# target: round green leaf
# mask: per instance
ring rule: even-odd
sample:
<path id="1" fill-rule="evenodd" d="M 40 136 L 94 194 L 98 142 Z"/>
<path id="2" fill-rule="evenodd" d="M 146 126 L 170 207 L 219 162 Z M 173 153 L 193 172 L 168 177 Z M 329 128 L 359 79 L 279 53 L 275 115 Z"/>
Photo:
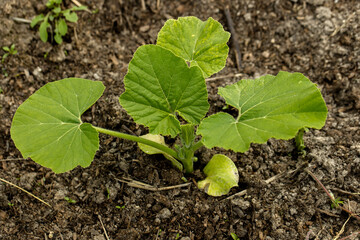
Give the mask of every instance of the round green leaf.
<path id="1" fill-rule="evenodd" d="M 198 129 L 197 133 L 203 136 L 202 140 L 205 146 L 209 148 L 216 146 L 240 152 L 244 152 L 248 150 L 250 143 L 265 143 L 269 138 L 286 139 L 293 138 L 300 128 L 315 128 L 319 129 L 324 126 L 327 115 L 327 108 L 319 90 L 312 82 L 300 73 L 296 73 L 280 72 L 277 76 L 267 75 L 254 80 L 242 80 L 237 83 L 228 86 L 224 88 L 219 88 L 219 94 L 226 99 L 226 103 L 238 109 L 239 115 L 237 119 L 226 113 L 219 113 L 211 116 L 203 120 Z"/>
<path id="2" fill-rule="evenodd" d="M 18 108 L 13 119 L 11 129 L 11 136 L 16 146 L 25 158 L 31 157 L 36 162 L 43 166 L 50 168 L 57 173 L 69 171 L 79 165 L 83 167 L 89 166 L 93 159 L 99 145 L 98 132 L 88 123 L 82 123 L 81 116 L 91 105 L 93 105 L 102 94 L 105 88 L 102 83 L 84 79 L 74 78 L 69 78 L 47 84 L 37 91 Z"/>
<path id="3" fill-rule="evenodd" d="M 159 33 L 157 40 L 157 45 L 161 46 L 171 51 L 176 55 L 190 62 L 191 66 L 199 66 L 203 72 L 205 78 L 208 77 L 224 68 L 229 49 L 227 43 L 231 34 L 225 31 L 220 23 L 211 18 L 204 22 L 195 17 L 181 17 L 176 20 L 171 19 L 167 21 Z"/>
<path id="4" fill-rule="evenodd" d="M 157 134 L 170 135 L 174 138 L 180 131 L 180 123 L 175 114 L 178 114 L 187 121 L 194 124 L 198 124 L 208 111 L 209 105 L 207 101 L 207 92 L 204 78 L 199 68 L 195 67 L 189 68 L 184 60 L 176 56 L 171 52 L 159 46 L 153 45 L 146 45 L 139 47 L 130 63 L 128 72 L 124 79 L 125 85 L 125 92 L 121 95 L 120 100 L 121 104 L 133 118 L 135 122 L 149 127 L 150 133 Z"/>
<path id="5" fill-rule="evenodd" d="M 65 10 L 62 12 L 67 21 L 72 22 L 77 22 L 78 18 L 77 14 L 76 13 L 71 11 L 68 9 L 66 10 Z"/>
<path id="6" fill-rule="evenodd" d="M 228 193 L 232 187 L 238 186 L 239 176 L 237 168 L 231 159 L 224 155 L 218 154 L 212 157 L 212 158 L 203 170 L 207 177 L 203 180 L 198 182 L 199 189 L 203 189 L 208 194 L 212 196 L 219 196 L 224 195 Z"/>

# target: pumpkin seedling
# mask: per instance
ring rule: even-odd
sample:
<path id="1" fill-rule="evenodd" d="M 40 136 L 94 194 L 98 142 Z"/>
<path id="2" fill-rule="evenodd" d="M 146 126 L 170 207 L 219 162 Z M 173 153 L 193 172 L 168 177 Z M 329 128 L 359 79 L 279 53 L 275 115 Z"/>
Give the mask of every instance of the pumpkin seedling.
<path id="1" fill-rule="evenodd" d="M 183 17 L 176 20 L 168 20 L 159 33 L 156 45 L 145 45 L 138 48 L 129 64 L 129 68 L 124 80 L 126 90 L 120 97 L 120 103 L 136 123 L 148 127 L 149 134 L 142 136 L 136 136 L 98 127 L 82 121 L 81 115 L 101 97 L 105 87 L 101 82 L 77 78 L 69 78 L 46 84 L 26 100 L 18 109 L 13 119 L 11 130 L 12 139 L 25 158 L 30 157 L 36 162 L 58 173 L 69 171 L 79 165 L 85 167 L 90 165 L 99 146 L 99 133 L 106 134 L 138 142 L 139 148 L 147 154 L 161 154 L 180 170 L 189 173 L 193 172 L 193 163 L 198 159 L 193 155 L 201 147 L 213 148 L 218 147 L 239 152 L 246 152 L 252 143 L 264 143 L 270 138 L 287 139 L 294 138 L 301 128 L 320 128 L 324 125 L 327 114 L 327 108 L 319 90 L 310 80 L 300 73 L 279 72 L 276 76 L 266 75 L 256 79 L 246 79 L 219 89 L 218 93 L 224 98 L 226 103 L 237 110 L 237 116 L 222 112 L 205 117 L 209 109 L 208 96 L 205 79 L 224 68 L 228 52 L 227 41 L 231 35 L 222 28 L 220 23 L 211 18 L 204 22 L 194 17 Z M 216 154 L 203 169 L 208 178 L 198 182 L 198 187 L 213 196 L 220 196 L 228 193 L 230 189 L 238 184 L 238 171 L 233 161 L 224 155 Z M 164 136 L 178 137 L 180 143 L 170 147 L 164 142 Z"/>

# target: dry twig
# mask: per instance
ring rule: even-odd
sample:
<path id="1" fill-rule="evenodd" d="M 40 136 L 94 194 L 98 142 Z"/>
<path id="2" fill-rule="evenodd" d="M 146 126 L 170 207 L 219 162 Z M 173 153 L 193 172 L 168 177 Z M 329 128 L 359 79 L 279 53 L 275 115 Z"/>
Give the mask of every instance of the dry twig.
<path id="1" fill-rule="evenodd" d="M 24 23 L 29 24 L 33 21 L 27 19 L 15 17 L 11 18 L 13 19 L 13 21 L 20 23 Z"/>
<path id="2" fill-rule="evenodd" d="M 107 240 L 110 240 L 106 230 L 103 223 L 100 215 L 98 215 L 99 220 L 101 224 L 105 235 Z"/>
<path id="3" fill-rule="evenodd" d="M 7 181 L 7 180 L 0 178 L 0 182 L 1 181 L 10 185 L 17 188 L 26 193 L 32 197 L 45 204 L 50 207 L 52 207 L 51 205 L 38 197 L 22 188 L 12 183 Z"/>
<path id="4" fill-rule="evenodd" d="M 270 179 L 265 180 L 265 183 L 268 184 L 284 176 L 285 175 L 289 175 L 293 174 L 303 167 L 303 165 L 302 165 L 297 168 L 297 169 L 284 172 L 278 174 L 274 176 L 269 178 Z M 242 191 L 232 195 L 222 200 L 222 201 L 227 200 L 234 199 L 232 198 L 239 197 L 245 195 L 246 195 L 247 191 L 246 189 Z"/>
<path id="5" fill-rule="evenodd" d="M 341 26 L 337 27 L 335 30 L 330 36 L 331 37 L 335 36 L 341 29 L 345 28 L 348 23 L 351 19 L 351 18 L 355 16 L 356 12 L 353 12 L 344 22 Z"/>
<path id="6" fill-rule="evenodd" d="M 347 220 L 345 222 L 340 230 L 333 240 L 337 240 L 344 231 L 345 227 L 345 226 L 350 219 L 351 217 L 350 215 Z"/>
<path id="7" fill-rule="evenodd" d="M 333 195 L 331 194 L 330 193 L 321 182 L 309 169 L 305 169 L 305 173 L 306 172 L 318 183 L 328 196 L 331 200 L 332 203 L 336 203 L 334 202 L 336 201 Z M 338 207 L 342 210 L 346 212 L 351 216 L 356 218 L 359 222 L 360 221 L 360 217 L 354 213 L 338 204 L 337 203 L 337 207 Z"/>
<path id="8" fill-rule="evenodd" d="M 84 6 L 84 5 L 80 3 L 76 0 L 71 0 L 77 7 Z M 92 12 L 87 8 L 84 10 L 90 13 Z"/>
<path id="9" fill-rule="evenodd" d="M 19 158 L 10 158 L 6 159 L 1 159 L 0 162 L 15 161 L 23 161 L 32 160 L 28 158 L 29 159 Z"/>
<path id="10" fill-rule="evenodd" d="M 234 25 L 229 8 L 229 6 L 227 5 L 224 10 L 224 14 L 225 13 L 228 25 L 231 34 L 232 46 L 233 46 L 235 51 L 235 55 L 237 67 L 237 68 L 240 72 L 241 66 L 241 54 L 239 45 L 238 40 L 237 34 L 235 30 Z"/>
<path id="11" fill-rule="evenodd" d="M 208 78 L 204 81 L 208 82 L 222 79 L 231 78 L 241 77 L 244 75 L 240 73 L 236 74 L 230 74 L 228 75 L 215 77 L 211 78 Z"/>
<path id="12" fill-rule="evenodd" d="M 188 186 L 191 184 L 190 182 L 182 184 L 172 186 L 164 187 L 156 187 L 128 178 L 119 179 L 114 177 L 114 179 L 127 184 L 129 186 L 146 190 L 153 191 L 161 191 L 174 189 Z"/>

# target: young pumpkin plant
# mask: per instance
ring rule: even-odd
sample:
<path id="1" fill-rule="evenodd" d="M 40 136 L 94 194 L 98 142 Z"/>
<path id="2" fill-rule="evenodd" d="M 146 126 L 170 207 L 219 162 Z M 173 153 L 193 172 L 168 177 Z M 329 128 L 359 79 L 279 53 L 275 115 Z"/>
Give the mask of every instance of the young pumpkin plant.
<path id="1" fill-rule="evenodd" d="M 101 97 L 105 87 L 101 82 L 77 78 L 68 78 L 46 84 L 26 100 L 17 110 L 12 122 L 11 135 L 17 147 L 25 158 L 30 157 L 42 166 L 50 168 L 57 173 L 69 171 L 79 165 L 85 167 L 90 165 L 99 146 L 99 133 L 106 134 L 137 142 L 140 149 L 148 154 L 162 154 L 179 170 L 189 173 L 193 172 L 193 164 L 197 159 L 193 154 L 200 148 L 204 146 L 208 148 L 219 147 L 239 152 L 246 152 L 252 143 L 265 143 L 269 138 L 286 139 L 294 138 L 302 128 L 320 128 L 324 125 L 328 110 L 318 88 L 301 73 L 280 72 L 276 76 L 268 75 L 253 80 L 247 79 L 219 89 L 219 93 L 225 100 L 227 104 L 238 110 L 238 117 L 222 112 L 206 117 L 209 107 L 205 79 L 224 68 L 228 52 L 227 42 L 231 35 L 223 29 L 220 23 L 211 18 L 204 22 L 194 17 L 183 17 L 176 20 L 168 20 L 159 33 L 156 45 L 145 45 L 138 48 L 129 64 L 129 68 L 124 80 L 126 90 L 120 97 L 120 103 L 136 123 L 146 126 L 149 130 L 149 134 L 142 136 L 136 136 L 98 127 L 82 121 L 81 115 Z M 203 169 L 207 179 L 198 182 L 198 187 L 213 196 L 220 196 L 228 193 L 230 189 L 238 184 L 238 171 L 232 160 L 222 154 L 216 154 Z M 172 148 L 165 143 L 163 136 L 179 137 L 181 143 Z"/>

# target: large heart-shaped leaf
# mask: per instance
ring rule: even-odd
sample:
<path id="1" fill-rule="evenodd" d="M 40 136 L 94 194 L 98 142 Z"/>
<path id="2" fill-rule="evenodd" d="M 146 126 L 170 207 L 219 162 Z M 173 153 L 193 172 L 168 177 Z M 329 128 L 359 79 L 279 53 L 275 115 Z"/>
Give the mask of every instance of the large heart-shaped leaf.
<path id="1" fill-rule="evenodd" d="M 226 103 L 238 109 L 239 113 L 237 119 L 226 113 L 220 113 L 213 115 L 208 118 L 203 120 L 198 129 L 198 133 L 203 136 L 202 142 L 209 148 L 216 146 L 240 152 L 244 152 L 248 150 L 251 142 L 256 143 L 265 143 L 269 138 L 288 139 L 293 138 L 299 129 L 307 127 L 320 129 L 325 123 L 327 113 L 327 109 L 324 101 L 318 88 L 304 76 L 299 73 L 294 73 L 280 72 L 277 76 L 267 75 L 254 80 L 242 80 L 237 83 L 228 86 L 224 88 L 219 88 L 219 94 L 225 98 Z"/>
<path id="2" fill-rule="evenodd" d="M 228 193 L 232 187 L 238 186 L 239 177 L 237 168 L 236 167 L 232 160 L 224 155 L 218 154 L 212 157 L 212 158 L 203 170 L 207 177 L 203 180 L 199 181 L 198 184 L 199 189 L 203 189 L 208 194 L 212 196 L 219 196 L 224 195 Z"/>
<path id="3" fill-rule="evenodd" d="M 36 162 L 43 166 L 50 168 L 57 173 L 69 171 L 79 165 L 83 167 L 89 166 L 98 148 L 99 144 L 98 133 L 89 123 L 82 123 L 81 116 L 102 94 L 105 88 L 102 83 L 84 79 L 74 78 L 69 78 L 47 84 L 41 88 L 26 100 L 17 110 L 13 119 L 11 130 L 11 136 L 16 146 L 25 158 L 31 157 Z"/>
<path id="4" fill-rule="evenodd" d="M 159 33 L 157 40 L 157 44 L 171 51 L 176 55 L 190 62 L 191 66 L 199 66 L 203 72 L 204 77 L 208 77 L 224 68 L 229 49 L 227 43 L 231 34 L 225 31 L 220 23 L 211 18 L 204 22 L 195 17 L 181 17 L 176 20 L 171 19 L 167 21 Z"/>
<path id="5" fill-rule="evenodd" d="M 125 91 L 120 98 L 120 103 L 124 107 L 137 123 L 142 124 L 149 127 L 150 133 L 176 136 L 180 131 L 180 123 L 175 115 L 178 114 L 190 123 L 199 124 L 200 120 L 204 117 L 209 107 L 207 100 L 207 92 L 204 78 L 199 68 L 195 67 L 189 68 L 184 60 L 176 56 L 171 52 L 159 46 L 153 45 L 146 45 L 139 47 L 129 65 L 129 69 L 124 81 L 125 83 Z"/>

